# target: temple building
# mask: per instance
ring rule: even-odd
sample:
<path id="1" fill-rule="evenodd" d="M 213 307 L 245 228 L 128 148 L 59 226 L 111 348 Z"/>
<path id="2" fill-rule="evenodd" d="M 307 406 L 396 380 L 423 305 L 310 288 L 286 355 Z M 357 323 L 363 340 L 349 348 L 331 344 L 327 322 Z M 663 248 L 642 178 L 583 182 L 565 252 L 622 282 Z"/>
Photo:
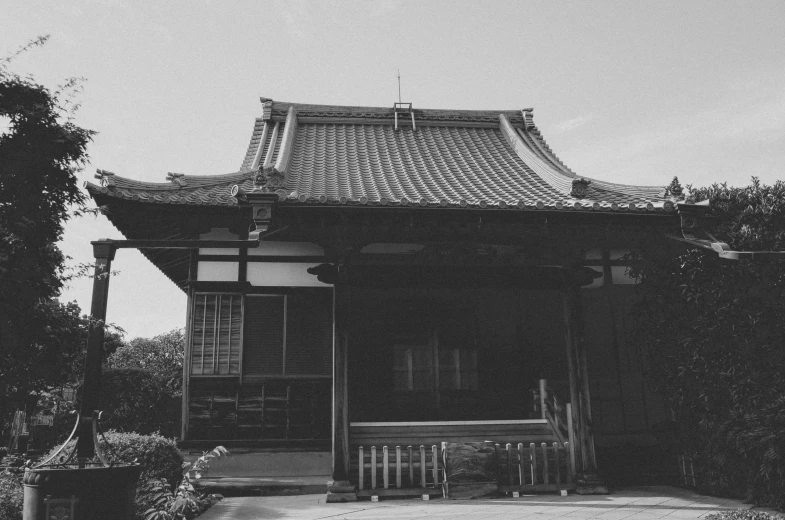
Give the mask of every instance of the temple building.
<path id="1" fill-rule="evenodd" d="M 248 149 L 237 172 L 210 176 L 170 173 L 164 183 L 139 182 L 99 169 L 100 184 L 87 183 L 90 195 L 128 240 L 203 240 L 198 248 L 141 249 L 142 253 L 188 295 L 182 414 L 182 444 L 207 449 L 219 444 L 251 456 L 256 451 L 322 452 L 331 463 L 330 493 L 338 498 L 431 489 L 440 483 L 441 442 L 494 441 L 517 464 L 515 477 L 509 464 L 507 485 L 558 485 L 589 493 L 604 490 L 602 448 L 653 445 L 652 425 L 670 417 L 648 383 L 646 356 L 631 339 L 628 314 L 636 294 L 625 264 L 629 233 L 678 231 L 681 204 L 662 187 L 624 185 L 578 176 L 551 151 L 533 120 L 533 110 L 429 110 L 398 102 L 391 108 L 310 105 L 262 99 L 261 115 L 255 122 Z M 542 443 L 555 452 L 541 454 Z"/>

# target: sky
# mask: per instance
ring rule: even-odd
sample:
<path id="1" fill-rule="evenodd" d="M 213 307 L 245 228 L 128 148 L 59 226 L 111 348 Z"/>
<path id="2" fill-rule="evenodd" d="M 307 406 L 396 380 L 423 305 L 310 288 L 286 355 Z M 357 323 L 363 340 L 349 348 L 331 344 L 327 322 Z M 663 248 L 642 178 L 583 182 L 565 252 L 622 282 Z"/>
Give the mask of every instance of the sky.
<path id="1" fill-rule="evenodd" d="M 239 170 L 256 118 L 261 115 L 260 95 L 277 100 L 319 104 L 389 106 L 398 99 L 397 73 L 400 69 L 402 98 L 416 108 L 511 109 L 534 107 L 534 120 L 553 151 L 577 174 L 627 184 L 664 185 L 677 175 L 683 184 L 703 186 L 718 182 L 745 186 L 754 175 L 767 184 L 785 178 L 785 2 L 781 0 L 729 1 L 381 1 L 176 1 L 70 0 L 66 2 L 0 0 L 0 58 L 39 35 L 52 35 L 49 43 L 15 58 L 10 69 L 53 88 L 73 76 L 85 78 L 75 123 L 98 132 L 88 151 L 91 159 L 80 180 L 92 180 L 97 167 L 139 180 L 164 182 L 167 171 L 210 176 Z M 113 266 L 120 273 L 111 280 L 107 320 L 125 329 L 128 338 L 153 336 L 185 325 L 186 295 L 135 250 L 119 250 Z M 60 248 L 76 263 L 91 261 L 90 240 L 123 237 L 103 216 L 69 220 Z M 74 281 L 60 297 L 89 311 L 91 279 Z"/>

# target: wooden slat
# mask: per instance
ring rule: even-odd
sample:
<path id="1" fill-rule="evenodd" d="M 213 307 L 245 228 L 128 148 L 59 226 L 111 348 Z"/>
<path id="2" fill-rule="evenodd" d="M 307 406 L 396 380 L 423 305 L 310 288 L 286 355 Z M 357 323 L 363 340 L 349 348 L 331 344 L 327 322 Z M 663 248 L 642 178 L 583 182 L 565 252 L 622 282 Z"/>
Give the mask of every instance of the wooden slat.
<path id="1" fill-rule="evenodd" d="M 572 449 L 571 451 L 572 445 L 569 443 L 565 443 L 565 451 L 568 455 L 567 454 L 566 469 L 566 481 L 567 485 L 572 484 L 572 469 L 573 465 L 570 458 L 572 454 Z"/>
<path id="2" fill-rule="evenodd" d="M 506 445 L 507 476 L 507 484 L 513 484 L 513 473 L 512 446 L 509 442 Z"/>
<path id="3" fill-rule="evenodd" d="M 543 483 L 547 485 L 549 482 L 549 466 L 547 444 L 545 442 L 541 443 L 541 447 L 543 458 Z"/>

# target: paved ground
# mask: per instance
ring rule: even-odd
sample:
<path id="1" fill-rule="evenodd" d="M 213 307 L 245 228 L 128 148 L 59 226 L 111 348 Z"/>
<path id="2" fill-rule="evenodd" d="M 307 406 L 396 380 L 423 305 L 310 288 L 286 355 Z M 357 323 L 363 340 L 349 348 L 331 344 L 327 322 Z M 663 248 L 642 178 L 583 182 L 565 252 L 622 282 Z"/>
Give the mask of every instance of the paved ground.
<path id="1" fill-rule="evenodd" d="M 299 519 L 305 520 L 330 519 L 364 520 L 368 519 L 413 520 L 423 518 L 433 518 L 469 520 L 510 520 L 515 519 L 560 520 L 596 518 L 606 520 L 657 520 L 663 518 L 670 520 L 695 519 L 720 510 L 731 509 L 749 509 L 750 506 L 739 501 L 699 495 L 687 490 L 662 486 L 621 489 L 607 496 L 589 496 L 571 495 L 564 497 L 553 495 L 538 495 L 510 498 L 458 501 L 435 499 L 428 501 L 404 499 L 382 499 L 377 503 L 368 501 L 340 504 L 325 504 L 325 495 L 226 498 L 202 515 L 199 520 Z"/>

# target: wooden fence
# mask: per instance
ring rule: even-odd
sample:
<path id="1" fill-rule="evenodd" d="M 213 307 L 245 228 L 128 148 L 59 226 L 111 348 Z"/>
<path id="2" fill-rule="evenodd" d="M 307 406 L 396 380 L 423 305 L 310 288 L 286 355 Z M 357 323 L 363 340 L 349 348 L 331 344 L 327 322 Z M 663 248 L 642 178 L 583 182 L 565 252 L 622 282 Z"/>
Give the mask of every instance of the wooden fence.
<path id="1" fill-rule="evenodd" d="M 444 479 L 444 464 L 441 446 L 433 445 L 429 447 L 422 445 L 418 447 L 359 446 L 357 450 L 357 459 L 352 461 L 352 475 L 358 486 L 358 496 L 391 496 L 442 495 L 441 486 Z M 570 461 L 570 442 L 549 444 L 542 442 L 538 447 L 535 443 L 523 444 L 495 444 L 495 454 L 497 473 L 497 482 L 500 491 L 510 493 L 562 491 L 574 489 L 572 465 Z"/>

